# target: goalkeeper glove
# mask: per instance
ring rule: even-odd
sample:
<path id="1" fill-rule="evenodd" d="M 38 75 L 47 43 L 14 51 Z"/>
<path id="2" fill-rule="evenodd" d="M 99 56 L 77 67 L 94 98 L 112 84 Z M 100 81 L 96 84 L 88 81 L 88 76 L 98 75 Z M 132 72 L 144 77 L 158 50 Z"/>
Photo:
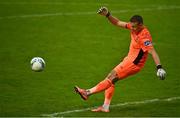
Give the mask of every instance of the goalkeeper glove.
<path id="1" fill-rule="evenodd" d="M 110 13 L 106 7 L 102 7 L 97 11 L 97 15 L 98 14 L 108 17 L 110 16 Z"/>

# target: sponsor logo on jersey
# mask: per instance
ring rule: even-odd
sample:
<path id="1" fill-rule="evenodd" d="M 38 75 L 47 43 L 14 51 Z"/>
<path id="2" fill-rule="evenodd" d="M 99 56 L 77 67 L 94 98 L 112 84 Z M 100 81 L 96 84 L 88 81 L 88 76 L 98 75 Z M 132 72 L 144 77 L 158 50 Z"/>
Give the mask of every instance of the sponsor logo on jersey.
<path id="1" fill-rule="evenodd" d="M 143 43 L 145 44 L 143 45 L 148 46 L 153 44 L 148 40 Z"/>

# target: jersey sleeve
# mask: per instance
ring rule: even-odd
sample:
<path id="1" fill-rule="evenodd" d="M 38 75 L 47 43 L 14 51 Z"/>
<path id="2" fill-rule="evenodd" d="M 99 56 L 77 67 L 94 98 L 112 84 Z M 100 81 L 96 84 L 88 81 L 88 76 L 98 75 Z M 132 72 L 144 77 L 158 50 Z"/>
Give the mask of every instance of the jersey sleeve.
<path id="1" fill-rule="evenodd" d="M 143 51 L 144 52 L 148 51 L 153 48 L 152 39 L 152 38 L 149 32 L 144 33 L 142 34 L 140 42 L 141 48 Z"/>
<path id="2" fill-rule="evenodd" d="M 125 27 L 127 29 L 131 30 L 132 29 L 132 25 L 129 23 L 127 23 Z"/>

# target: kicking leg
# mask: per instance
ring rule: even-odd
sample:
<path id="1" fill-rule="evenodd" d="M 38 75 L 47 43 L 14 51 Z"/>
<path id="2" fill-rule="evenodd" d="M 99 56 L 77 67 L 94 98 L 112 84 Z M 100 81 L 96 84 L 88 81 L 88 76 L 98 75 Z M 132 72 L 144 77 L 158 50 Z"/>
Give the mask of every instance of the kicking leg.
<path id="1" fill-rule="evenodd" d="M 97 84 L 97 85 L 92 88 L 87 90 L 87 94 L 89 95 L 100 92 L 107 89 L 113 85 L 118 79 L 117 80 L 117 75 L 115 71 L 113 71 L 115 70 L 111 71 L 111 73 L 109 73 L 107 77 L 102 81 Z"/>
<path id="2" fill-rule="evenodd" d="M 112 72 L 102 81 L 97 84 L 97 85 L 90 89 L 84 90 L 86 89 L 82 89 L 76 86 L 75 87 L 75 91 L 79 94 L 80 94 L 81 97 L 85 100 L 87 100 L 89 95 L 91 95 L 102 91 L 107 89 L 113 85 L 118 79 L 117 78 L 117 73 L 113 70 L 114 71 L 110 71 Z"/>

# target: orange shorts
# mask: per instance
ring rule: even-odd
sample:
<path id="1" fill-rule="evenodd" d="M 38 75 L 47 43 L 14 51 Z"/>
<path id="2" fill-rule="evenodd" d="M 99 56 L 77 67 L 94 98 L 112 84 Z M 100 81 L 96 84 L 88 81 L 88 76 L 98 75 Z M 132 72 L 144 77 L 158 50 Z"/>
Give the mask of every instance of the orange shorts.
<path id="1" fill-rule="evenodd" d="M 117 74 L 119 79 L 123 79 L 131 75 L 135 74 L 141 70 L 141 67 L 138 66 L 133 63 L 124 63 L 122 62 L 114 68 L 114 70 Z"/>

